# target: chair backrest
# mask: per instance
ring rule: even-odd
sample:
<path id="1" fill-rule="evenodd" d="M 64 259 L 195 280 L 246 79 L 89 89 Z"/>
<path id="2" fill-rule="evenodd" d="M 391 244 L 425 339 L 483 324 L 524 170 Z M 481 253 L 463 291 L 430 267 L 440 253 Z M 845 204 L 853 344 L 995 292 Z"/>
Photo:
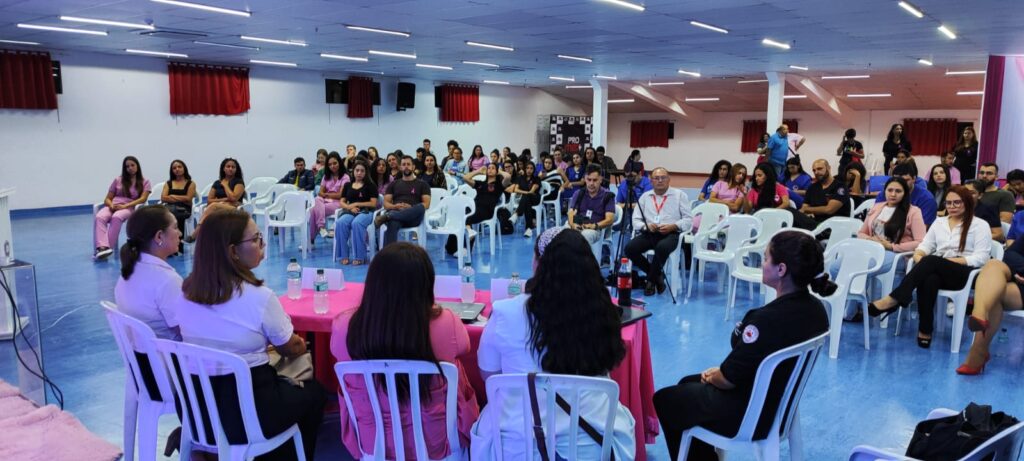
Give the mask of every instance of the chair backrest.
<path id="1" fill-rule="evenodd" d="M 309 207 L 311 200 L 310 194 L 304 191 L 288 191 L 277 196 L 274 202 L 274 208 L 280 208 L 283 212 L 282 221 L 295 222 L 300 222 L 305 219 L 306 212 Z"/>
<path id="2" fill-rule="evenodd" d="M 501 278 L 492 278 L 490 284 L 491 302 L 502 300 L 508 298 L 507 292 L 511 279 Z"/>
<path id="3" fill-rule="evenodd" d="M 280 195 L 289 192 L 299 191 L 293 184 L 278 184 L 276 183 L 271 185 L 261 194 L 257 196 L 257 202 L 264 206 L 268 206 L 275 202 Z"/>
<path id="4" fill-rule="evenodd" d="M 201 203 L 209 194 L 215 181 L 210 183 L 203 187 L 199 194 L 197 194 L 196 199 L 197 203 Z"/>
<path id="5" fill-rule="evenodd" d="M 450 195 L 448 189 L 440 188 L 431 188 L 431 196 L 430 205 L 427 209 L 434 209 L 440 206 L 440 203 L 444 200 Z"/>
<path id="6" fill-rule="evenodd" d="M 758 367 L 750 399 L 741 426 L 734 439 L 739 440 L 752 441 L 766 400 L 773 376 L 780 364 L 788 360 L 793 362 L 793 368 L 780 398 L 778 407 L 773 417 L 771 433 L 777 433 L 783 438 L 787 436 L 798 408 L 802 394 L 824 343 L 828 336 L 827 332 L 816 337 L 773 353 L 764 359 Z"/>
<path id="7" fill-rule="evenodd" d="M 146 203 L 147 204 L 159 203 L 161 201 L 162 193 L 166 184 L 167 183 L 162 181 L 151 185 L 151 193 Z"/>
<path id="8" fill-rule="evenodd" d="M 218 381 L 219 389 L 228 382 L 227 377 L 233 374 L 244 433 L 249 444 L 267 441 L 256 414 L 250 368 L 243 358 L 237 355 L 214 349 L 186 343 L 158 339 L 154 343 L 166 362 L 172 369 L 171 378 L 182 405 L 182 427 L 193 442 L 201 445 L 222 447 L 230 445 L 223 428 L 222 418 L 231 417 L 230 413 L 221 414 L 216 402 L 214 381 Z M 203 394 L 203 405 L 194 397 Z M 213 433 L 213 440 L 208 437 L 207 430 Z"/>
<path id="9" fill-rule="evenodd" d="M 262 195 L 278 182 L 278 179 L 271 177 L 258 177 L 250 180 L 246 185 L 246 193 L 253 197 L 257 197 Z"/>
<path id="10" fill-rule="evenodd" d="M 464 230 L 467 217 L 475 211 L 475 201 L 470 197 L 459 193 L 448 198 L 444 202 L 444 208 L 445 221 L 441 228 L 453 231 Z"/>
<path id="11" fill-rule="evenodd" d="M 454 193 L 458 187 L 460 183 L 456 180 L 455 176 L 451 175 L 447 173 L 444 173 L 445 178 L 446 182 L 446 186 L 449 193 Z"/>
<path id="12" fill-rule="evenodd" d="M 697 233 L 706 232 L 719 223 L 725 217 L 729 215 L 729 209 L 725 204 L 704 202 L 692 209 L 692 216 L 701 216 L 700 224 Z"/>
<path id="13" fill-rule="evenodd" d="M 155 344 L 157 337 L 150 327 L 143 322 L 130 316 L 120 312 L 115 304 L 108 301 L 100 301 L 101 305 L 104 309 L 110 328 L 120 351 L 123 360 L 135 387 L 136 393 L 140 400 L 157 401 L 166 401 L 173 398 L 172 386 L 162 356 L 157 352 Z M 143 376 L 144 371 L 140 367 L 138 359 L 144 355 L 148 360 L 152 375 L 159 395 L 151 395 L 150 389 L 146 386 Z"/>
<path id="14" fill-rule="evenodd" d="M 477 194 L 476 189 L 475 189 L 467 184 L 464 184 L 459 186 L 456 190 L 453 195 L 456 194 L 465 196 L 471 199 L 475 198 Z"/>
<path id="15" fill-rule="evenodd" d="M 883 189 L 885 184 L 888 180 L 890 176 L 884 175 L 878 175 L 869 177 L 867 191 L 870 192 L 881 192 Z"/>
<path id="16" fill-rule="evenodd" d="M 852 273 L 864 271 L 883 262 L 885 255 L 885 249 L 877 242 L 861 239 L 845 239 L 831 246 L 825 252 L 824 265 L 827 269 L 833 261 L 838 260 L 840 264 L 838 273 L 835 280 L 836 284 L 845 288 L 855 282 L 862 283 L 867 280 L 865 276 L 858 276 L 856 281 L 852 279 Z"/>
<path id="17" fill-rule="evenodd" d="M 993 240 L 990 247 L 990 255 L 991 259 L 997 260 L 1001 261 L 1004 255 L 1004 249 L 1002 244 L 998 242 Z"/>
<path id="18" fill-rule="evenodd" d="M 853 218 L 845 217 L 832 217 L 820 224 L 814 232 L 816 234 L 820 234 L 826 230 L 831 230 L 827 245 L 825 249 L 826 251 L 836 244 L 846 239 L 855 238 L 858 231 L 863 224 L 862 221 Z"/>
<path id="19" fill-rule="evenodd" d="M 335 370 L 351 423 L 356 433 L 357 440 L 363 440 L 353 407 L 350 391 L 346 385 L 345 377 L 351 375 L 361 375 L 365 383 L 366 397 L 369 401 L 374 415 L 375 432 L 373 454 L 362 452 L 360 459 L 385 459 L 386 445 L 383 415 L 379 397 L 374 376 L 382 376 L 386 385 L 390 421 L 402 421 L 396 382 L 396 376 L 407 376 L 410 384 L 419 382 L 420 375 L 437 375 L 442 374 L 447 384 L 446 403 L 446 431 L 450 448 L 453 453 L 459 453 L 461 449 L 456 421 L 457 411 L 458 371 L 455 365 L 445 362 L 440 362 L 440 370 L 431 362 L 403 360 L 366 360 L 335 363 Z M 408 402 L 413 430 L 414 444 L 417 460 L 429 460 L 424 436 L 421 413 L 420 393 L 416 391 L 418 386 L 411 385 Z M 403 461 L 408 458 L 405 452 L 405 437 L 402 424 L 391 423 L 391 427 L 395 461 Z"/>
<path id="20" fill-rule="evenodd" d="M 1024 422 L 1020 422 L 993 436 L 962 458 L 962 461 L 1014 461 L 1018 460 L 1021 450 L 1022 443 L 1024 443 Z"/>
<path id="21" fill-rule="evenodd" d="M 851 217 L 862 221 L 866 220 L 867 214 L 871 209 L 877 202 L 869 198 L 864 200 L 861 204 L 854 209 L 851 214 Z"/>
<path id="22" fill-rule="evenodd" d="M 344 275 L 341 269 L 323 268 L 328 284 L 328 290 L 331 291 L 343 290 L 345 285 Z M 303 267 L 301 279 L 301 285 L 302 289 L 313 289 L 318 268 L 312 267 Z"/>
<path id="23" fill-rule="evenodd" d="M 461 297 L 461 277 L 457 275 L 441 275 L 435 277 L 434 290 L 435 298 L 444 299 L 457 299 Z"/>
<path id="24" fill-rule="evenodd" d="M 619 385 L 611 379 L 568 375 L 536 374 L 537 399 L 549 457 L 555 459 L 556 436 L 568 436 L 569 453 L 559 453 L 571 461 L 581 459 L 578 453 L 577 437 L 589 437 L 581 431 L 579 426 L 584 394 L 588 396 L 588 403 L 605 402 L 603 414 L 589 414 L 587 420 L 595 427 L 600 420 L 605 428 L 600 460 L 609 460 L 611 452 L 613 436 L 610 429 L 614 427 L 615 418 L 618 406 Z M 498 409 L 519 405 L 523 420 L 523 449 L 514 451 L 528 454 L 526 459 L 532 461 L 536 458 L 537 444 L 532 427 L 532 411 L 528 391 L 527 374 L 503 374 L 490 377 L 485 384 L 489 404 L 495 405 Z M 494 420 L 491 426 L 497 430 L 493 436 L 495 456 L 498 461 L 503 460 L 503 454 L 500 419 L 502 411 L 496 411 L 489 414 Z M 558 415 L 566 416 L 564 411 L 556 405 L 556 393 L 570 405 L 571 411 L 568 415 L 568 428 L 561 435 L 557 432 L 556 419 Z"/>
<path id="25" fill-rule="evenodd" d="M 541 198 L 547 197 L 552 191 L 556 186 L 550 181 L 541 181 L 540 186 L 540 190 L 539 190 Z"/>
<path id="26" fill-rule="evenodd" d="M 775 233 L 784 228 L 792 227 L 793 223 L 793 214 L 785 210 L 772 208 L 765 208 L 755 212 L 753 216 L 761 221 L 761 229 L 756 243 L 760 244 L 769 241 Z"/>
<path id="27" fill-rule="evenodd" d="M 761 222 L 757 217 L 746 215 L 732 215 L 725 218 L 725 220 L 722 224 L 726 227 L 726 234 L 725 251 L 734 251 L 749 241 L 754 236 L 759 236 L 761 232 Z"/>

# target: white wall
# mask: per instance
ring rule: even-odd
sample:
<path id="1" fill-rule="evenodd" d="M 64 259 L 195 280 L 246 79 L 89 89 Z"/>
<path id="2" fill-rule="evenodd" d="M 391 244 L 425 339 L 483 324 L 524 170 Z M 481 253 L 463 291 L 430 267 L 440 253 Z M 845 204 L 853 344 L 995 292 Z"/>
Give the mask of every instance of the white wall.
<path id="1" fill-rule="evenodd" d="M 434 103 L 434 82 L 413 81 L 417 86 L 416 109 L 395 112 L 396 79 L 382 79 L 382 102 L 372 119 L 347 119 L 347 106 L 324 104 L 324 77 L 346 78 L 341 74 L 252 66 L 250 74 L 251 111 L 242 116 L 170 116 L 166 63 L 163 59 L 112 56 L 83 53 L 60 53 L 53 56 L 62 63 L 63 88 L 58 111 L 24 111 L 0 110 L 0 187 L 16 186 L 11 207 L 21 209 L 85 204 L 101 201 L 112 178 L 119 174 L 122 156 L 137 155 L 147 178 L 154 182 L 166 180 L 169 162 L 177 157 L 186 161 L 195 180 L 206 183 L 215 179 L 219 163 L 226 155 L 238 158 L 247 178 L 282 175 L 291 167 L 294 156 L 303 155 L 309 164 L 319 147 L 342 152 L 349 142 L 363 148 L 374 144 L 382 154 L 399 148 L 411 155 L 425 137 L 432 139 L 435 153 L 444 151 L 447 139 L 456 139 L 463 145 L 483 144 L 487 149 L 509 145 L 516 151 L 535 146 L 536 120 L 540 114 L 584 115 L 583 108 L 537 89 L 480 85 L 480 123 L 440 123 Z"/>
<path id="2" fill-rule="evenodd" d="M 673 172 L 707 174 L 718 160 L 723 158 L 732 162 L 740 162 L 752 170 L 757 155 L 740 153 L 743 120 L 764 119 L 765 113 L 733 113 L 705 112 L 707 126 L 699 130 L 683 119 L 675 119 L 675 137 L 669 141 L 669 148 L 641 148 L 643 161 L 648 169 L 661 165 Z M 967 110 L 930 110 L 880 111 L 860 111 L 853 124 L 869 158 L 882 156 L 881 149 L 891 125 L 905 118 L 955 118 L 961 121 L 971 121 L 978 125 L 981 111 Z M 785 112 L 785 118 L 799 120 L 799 133 L 807 138 L 800 152 L 806 170 L 813 159 L 822 158 L 829 160 L 835 172 L 839 161 L 835 151 L 847 126 L 841 126 L 833 119 L 818 111 Z M 630 120 L 661 120 L 674 118 L 666 113 L 627 114 L 612 113 L 609 122 L 609 145 L 607 151 L 621 166 L 629 152 Z M 920 170 L 926 174 L 927 168 L 938 161 L 938 156 L 923 156 L 916 159 Z M 914 140 L 912 132 L 908 138 Z"/>

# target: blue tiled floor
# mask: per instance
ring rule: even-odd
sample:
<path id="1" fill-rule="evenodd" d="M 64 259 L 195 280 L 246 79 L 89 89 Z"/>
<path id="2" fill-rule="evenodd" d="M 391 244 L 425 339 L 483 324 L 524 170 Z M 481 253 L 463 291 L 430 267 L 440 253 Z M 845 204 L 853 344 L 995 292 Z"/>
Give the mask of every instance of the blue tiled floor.
<path id="1" fill-rule="evenodd" d="M 959 377 L 953 371 L 965 354 L 953 355 L 948 352 L 948 333 L 940 335 L 932 350 L 919 350 L 913 341 L 916 322 L 910 321 L 901 337 L 893 337 L 890 330 L 872 329 L 872 350 L 863 350 L 861 325 L 845 324 L 839 360 L 831 360 L 823 355 L 801 405 L 806 460 L 845 460 L 853 446 L 864 443 L 903 451 L 916 423 L 935 407 L 963 408 L 970 401 L 990 404 L 1019 417 L 1024 416 L 1024 399 L 1020 399 L 1023 331 L 1011 322 L 1009 341 L 995 346 L 993 362 L 982 377 Z M 116 444 L 121 444 L 124 371 L 97 300 L 110 299 L 118 273 L 117 260 L 98 263 L 91 261 L 91 217 L 87 212 L 15 218 L 14 232 L 19 258 L 37 265 L 46 365 L 48 373 L 64 391 L 66 407 L 92 431 Z M 672 384 L 685 375 L 719 364 L 728 351 L 731 326 L 751 304 L 742 285 L 736 313 L 732 321 L 723 321 L 725 296 L 718 293 L 712 270 L 701 294 L 684 304 L 673 305 L 667 294 L 649 300 L 653 317 L 648 320 L 656 387 Z M 517 235 L 504 237 L 505 248 L 492 258 L 482 244 L 474 260 L 479 288 L 488 288 L 490 276 L 507 277 L 516 270 L 526 278 L 531 271 L 532 241 Z M 284 292 L 284 265 L 298 252 L 279 253 L 276 238 L 270 242 L 269 259 L 256 270 L 272 289 Z M 342 459 L 336 423 L 330 422 L 322 430 L 317 459 Z M 441 241 L 434 236 L 429 243 L 438 274 L 457 274 L 455 259 L 441 259 Z M 331 247 L 320 242 L 304 265 L 341 268 L 330 261 Z M 11 380 L 13 360 L 6 350 L 10 342 L 0 343 L 0 377 Z M 656 444 L 648 446 L 649 459 L 666 460 L 668 455 L 661 437 Z M 366 268 L 344 267 L 347 280 L 363 281 Z M 191 268 L 189 259 L 175 258 L 170 263 L 184 275 Z M 177 424 L 165 417 L 161 426 L 162 438 Z M 729 459 L 753 459 L 749 453 L 737 453 Z"/>

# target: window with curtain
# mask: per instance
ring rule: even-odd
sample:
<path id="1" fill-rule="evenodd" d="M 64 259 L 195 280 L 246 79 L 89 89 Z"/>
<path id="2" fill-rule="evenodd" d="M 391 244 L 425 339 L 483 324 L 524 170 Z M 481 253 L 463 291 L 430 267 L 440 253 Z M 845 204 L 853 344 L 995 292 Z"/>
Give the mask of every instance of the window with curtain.
<path id="1" fill-rule="evenodd" d="M 955 145 L 958 138 L 957 119 L 905 119 L 903 123 L 905 136 L 913 143 L 913 156 L 930 155 L 939 155 L 949 150 Z"/>
<path id="2" fill-rule="evenodd" d="M 760 143 L 761 137 L 766 132 L 770 134 L 774 134 L 774 129 L 770 131 L 767 128 L 767 121 L 763 119 L 759 120 L 744 120 L 743 125 L 741 141 L 741 153 L 756 153 L 758 144 Z M 798 133 L 798 120 L 794 119 L 784 119 L 783 123 L 789 127 L 789 132 L 794 133 Z"/>
<path id="3" fill-rule="evenodd" d="M 57 96 L 54 81 L 50 56 L 48 52 L 32 52 L 9 50 L 0 50 L 0 109 L 31 109 L 52 110 L 57 109 Z"/>
<path id="4" fill-rule="evenodd" d="M 478 122 L 480 119 L 479 102 L 479 86 L 446 84 L 441 86 L 441 96 L 440 121 L 445 122 Z"/>
<path id="5" fill-rule="evenodd" d="M 187 63 L 169 62 L 168 71 L 170 94 L 170 114 L 175 115 L 236 115 L 246 113 L 250 108 L 249 77 L 249 68 L 235 67 L 212 66 Z"/>
<path id="6" fill-rule="evenodd" d="M 630 144 L 630 148 L 659 147 L 667 148 L 669 144 L 668 136 L 670 127 L 670 122 L 666 120 L 635 120 L 631 122 Z"/>
<path id="7" fill-rule="evenodd" d="M 364 77 L 349 77 L 347 84 L 348 99 L 347 118 L 373 118 L 373 83 L 372 79 Z"/>

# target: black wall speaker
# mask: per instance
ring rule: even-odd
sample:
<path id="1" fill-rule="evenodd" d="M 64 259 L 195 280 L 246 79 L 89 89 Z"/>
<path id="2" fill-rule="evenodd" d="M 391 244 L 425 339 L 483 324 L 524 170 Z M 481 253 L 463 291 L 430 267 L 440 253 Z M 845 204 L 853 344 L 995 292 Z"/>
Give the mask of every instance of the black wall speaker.
<path id="1" fill-rule="evenodd" d="M 415 84 L 406 82 L 399 82 L 397 88 L 397 96 L 396 111 L 403 111 L 407 109 L 415 108 L 415 91 L 416 87 Z"/>

